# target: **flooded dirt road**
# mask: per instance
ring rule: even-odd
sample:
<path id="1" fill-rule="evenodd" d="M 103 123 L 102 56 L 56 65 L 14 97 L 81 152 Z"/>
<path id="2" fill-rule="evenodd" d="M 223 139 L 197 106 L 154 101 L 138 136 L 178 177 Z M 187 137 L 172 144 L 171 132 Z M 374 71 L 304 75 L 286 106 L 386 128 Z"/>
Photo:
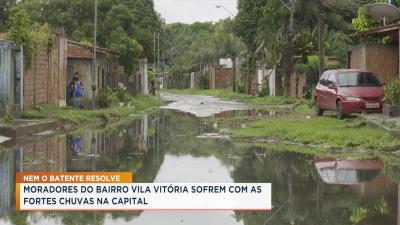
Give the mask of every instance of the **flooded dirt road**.
<path id="1" fill-rule="evenodd" d="M 242 103 L 230 101 L 224 101 L 214 97 L 209 96 L 195 95 L 183 95 L 167 93 L 162 93 L 161 97 L 165 100 L 173 102 L 161 108 L 177 110 L 195 115 L 197 117 L 207 117 L 223 112 L 227 111 L 240 110 L 248 110 L 253 108 Z"/>
<path id="2" fill-rule="evenodd" d="M 0 150 L 0 225 L 42 225 L 57 224 L 61 225 L 84 224 L 109 225 L 117 224 L 150 225 L 158 224 L 173 225 L 195 225 L 214 224 L 218 225 L 311 224 L 327 225 L 338 224 L 361 224 L 392 225 L 399 224 L 399 167 L 380 160 L 358 160 L 327 158 L 287 151 L 284 148 L 272 145 L 265 147 L 232 143 L 229 139 L 201 138 L 208 133 L 218 133 L 215 126 L 207 125 L 202 117 L 217 111 L 200 108 L 195 110 L 187 108 L 185 113 L 167 109 L 151 115 L 145 116 L 113 130 L 95 129 L 84 129 L 73 133 L 51 137 L 30 139 L 12 148 Z M 274 208 L 272 212 L 206 211 L 113 212 L 15 212 L 15 173 L 19 171 L 46 171 L 59 172 L 90 171 L 132 171 L 136 182 L 272 182 L 272 199 Z M 209 98 L 201 98 L 205 104 L 218 104 L 208 102 Z M 225 109 L 237 104 L 230 103 Z M 190 101 L 183 96 L 184 101 Z"/>

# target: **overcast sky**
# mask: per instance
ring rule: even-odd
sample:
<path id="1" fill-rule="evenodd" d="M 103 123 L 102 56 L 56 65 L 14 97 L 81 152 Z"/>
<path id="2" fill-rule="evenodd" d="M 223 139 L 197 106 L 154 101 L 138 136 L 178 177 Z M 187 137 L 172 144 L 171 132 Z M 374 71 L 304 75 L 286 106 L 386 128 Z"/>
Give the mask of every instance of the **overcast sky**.
<path id="1" fill-rule="evenodd" d="M 185 23 L 202 22 L 211 21 L 215 22 L 221 19 L 226 18 L 231 15 L 222 8 L 216 8 L 216 5 L 222 5 L 230 11 L 235 14 L 237 13 L 237 0 L 154 0 L 156 10 L 160 13 L 167 23 L 171 23 L 180 22 Z"/>

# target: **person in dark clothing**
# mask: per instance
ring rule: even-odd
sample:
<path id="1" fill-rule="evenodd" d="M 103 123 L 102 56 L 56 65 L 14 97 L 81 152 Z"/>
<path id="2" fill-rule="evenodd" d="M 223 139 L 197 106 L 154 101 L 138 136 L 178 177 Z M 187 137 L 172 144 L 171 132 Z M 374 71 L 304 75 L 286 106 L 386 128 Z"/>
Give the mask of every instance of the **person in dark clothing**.
<path id="1" fill-rule="evenodd" d="M 68 84 L 67 89 L 67 100 L 68 106 L 73 106 L 73 100 L 75 88 L 75 79 L 72 79 L 70 83 Z"/>
<path id="2" fill-rule="evenodd" d="M 76 72 L 73 79 L 74 83 L 73 96 L 73 107 L 75 108 L 82 109 L 83 107 L 83 84 L 79 79 L 79 74 Z"/>

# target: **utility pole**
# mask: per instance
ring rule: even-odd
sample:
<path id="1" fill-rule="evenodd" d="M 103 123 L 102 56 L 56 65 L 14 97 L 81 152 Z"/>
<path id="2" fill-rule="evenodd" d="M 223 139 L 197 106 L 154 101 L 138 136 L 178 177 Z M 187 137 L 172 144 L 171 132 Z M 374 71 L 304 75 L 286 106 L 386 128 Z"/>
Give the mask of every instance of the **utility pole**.
<path id="1" fill-rule="evenodd" d="M 200 69 L 199 67 L 200 71 L 201 72 L 203 68 L 202 69 L 203 63 L 203 56 L 201 53 L 200 58 Z"/>
<path id="2" fill-rule="evenodd" d="M 154 31 L 153 38 L 153 58 L 154 70 L 156 67 L 156 34 Z"/>
<path id="3" fill-rule="evenodd" d="M 249 94 L 250 92 L 251 86 L 250 71 L 250 59 L 251 55 L 249 53 L 247 56 L 247 67 L 246 74 L 247 72 L 246 77 L 247 78 L 246 93 Z"/>
<path id="4" fill-rule="evenodd" d="M 318 39 L 319 47 L 319 77 L 316 79 L 318 80 L 319 78 L 323 73 L 325 69 L 325 44 L 324 25 L 324 20 L 323 7 L 321 2 L 318 3 L 320 3 L 319 5 L 318 24 L 318 29 L 319 41 Z"/>
<path id="5" fill-rule="evenodd" d="M 97 0 L 95 0 L 95 4 L 94 27 L 94 35 L 93 54 L 93 66 L 92 89 L 92 95 L 93 109 L 95 109 L 96 105 L 95 97 L 96 85 L 95 83 L 97 70 Z"/>
<path id="6" fill-rule="evenodd" d="M 183 89 L 183 67 L 181 64 L 180 69 L 180 89 Z"/>
<path id="7" fill-rule="evenodd" d="M 290 16 L 288 30 L 288 42 L 284 50 L 283 58 L 284 64 L 284 97 L 286 98 L 290 96 L 290 79 L 293 72 L 293 53 L 294 55 L 293 46 L 293 39 L 292 41 L 294 34 L 294 17 L 296 0 L 289 0 L 289 4 L 287 4 L 282 0 L 280 0 L 283 5 L 289 10 Z"/>
<path id="8" fill-rule="evenodd" d="M 233 22 L 235 15 L 225 7 L 221 5 L 217 5 L 216 8 L 221 8 L 223 9 L 231 15 L 231 21 L 232 39 L 232 49 L 231 53 L 232 67 L 232 88 L 233 92 L 237 92 L 238 90 L 238 84 L 239 80 L 236 75 L 236 36 L 234 31 Z"/>
<path id="9" fill-rule="evenodd" d="M 157 65 L 158 63 L 157 68 L 159 68 L 160 62 L 160 33 L 158 33 L 158 50 L 157 63 Z"/>

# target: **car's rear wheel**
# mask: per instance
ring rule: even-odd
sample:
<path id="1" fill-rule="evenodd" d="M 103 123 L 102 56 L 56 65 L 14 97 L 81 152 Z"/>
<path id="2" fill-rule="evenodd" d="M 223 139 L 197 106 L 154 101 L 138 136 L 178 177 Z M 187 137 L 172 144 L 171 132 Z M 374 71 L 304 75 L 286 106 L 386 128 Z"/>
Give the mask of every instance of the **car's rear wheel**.
<path id="1" fill-rule="evenodd" d="M 315 115 L 320 116 L 322 116 L 324 112 L 324 109 L 321 108 L 317 100 L 315 100 L 314 109 L 314 111 Z"/>
<path id="2" fill-rule="evenodd" d="M 342 102 L 339 101 L 337 104 L 337 111 L 336 109 L 337 113 L 337 118 L 341 120 L 345 118 L 346 118 L 347 115 L 344 113 Z"/>

